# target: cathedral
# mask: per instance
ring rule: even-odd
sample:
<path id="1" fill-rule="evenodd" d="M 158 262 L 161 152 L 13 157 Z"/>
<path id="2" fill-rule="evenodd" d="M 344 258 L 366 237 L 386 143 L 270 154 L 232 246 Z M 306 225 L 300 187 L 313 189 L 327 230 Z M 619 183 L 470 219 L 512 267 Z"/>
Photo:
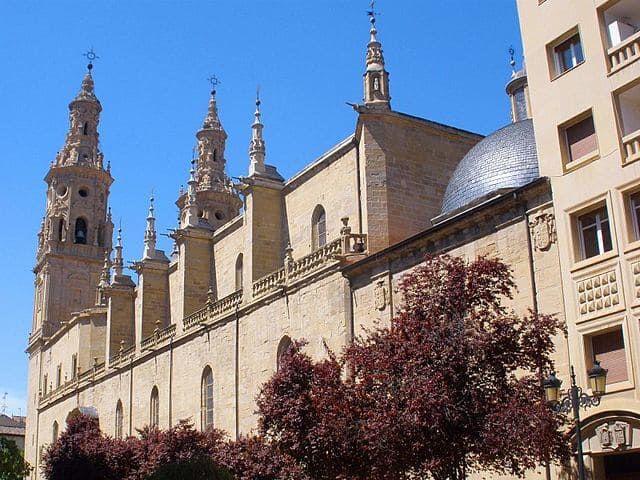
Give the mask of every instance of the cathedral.
<path id="1" fill-rule="evenodd" d="M 362 104 L 352 105 L 357 113 L 356 129 L 288 180 L 267 159 L 259 98 L 252 123 L 247 173 L 234 183 L 225 171 L 225 131 L 220 118 L 214 89 L 201 127 L 195 134 L 198 147 L 186 188 L 175 201 L 180 211 L 171 253 L 157 249 L 153 197 L 149 205 L 142 258 L 132 263 L 133 276 L 126 273 L 120 230 L 115 231 L 107 199 L 113 179 L 99 143 L 100 102 L 96 96 L 91 62 L 76 96 L 69 105 L 69 128 L 64 144 L 46 175 L 46 210 L 38 237 L 32 329 L 27 344 L 29 362 L 26 458 L 35 468 L 31 478 L 42 478 L 39 464 L 43 448 L 58 437 L 70 412 L 81 411 L 98 417 L 104 433 L 122 439 L 146 424 L 165 429 L 188 417 L 202 430 L 214 425 L 235 437 L 255 427 L 255 397 L 261 384 L 278 368 L 279 357 L 294 339 L 306 338 L 306 351 L 316 359 L 339 350 L 372 323 L 391 319 L 401 301 L 395 287 L 405 273 L 422 262 L 425 253 L 498 257 L 511 267 L 519 290 L 509 304 L 514 310 L 553 313 L 566 322 L 567 334 L 556 337 L 556 374 L 568 387 L 570 367 L 575 369 L 577 382 L 587 392 L 587 372 L 596 359 L 608 370 L 606 392 L 598 406 L 582 411 L 581 439 L 586 465 L 594 479 L 626 480 L 640 476 L 640 389 L 634 385 L 640 366 L 640 63 L 640 9 L 637 0 L 585 1 L 517 0 L 527 68 L 515 69 L 505 88 L 513 121 L 487 137 L 393 110 L 388 72 L 373 15 L 366 49 Z M 527 479 L 561 478 L 560 466 L 530 472 Z"/>

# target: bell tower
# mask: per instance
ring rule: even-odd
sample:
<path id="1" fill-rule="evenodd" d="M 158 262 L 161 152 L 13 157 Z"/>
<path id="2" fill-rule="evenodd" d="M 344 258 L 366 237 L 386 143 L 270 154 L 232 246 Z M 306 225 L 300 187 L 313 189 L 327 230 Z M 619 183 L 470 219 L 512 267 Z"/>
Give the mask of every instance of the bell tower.
<path id="1" fill-rule="evenodd" d="M 238 195 L 234 190 L 232 182 L 225 173 L 226 160 L 224 156 L 227 135 L 219 119 L 216 98 L 216 86 L 218 82 L 215 77 L 210 77 L 212 88 L 207 114 L 201 129 L 196 133 L 198 153 L 195 175 L 195 204 L 197 208 L 197 216 L 215 229 L 238 215 L 242 202 Z M 185 194 L 180 197 L 177 203 L 182 212 L 183 223 L 187 213 L 189 196 Z"/>
<path id="2" fill-rule="evenodd" d="M 90 51 L 87 55 L 90 61 L 79 92 L 69 105 L 70 126 L 63 146 L 52 163 L 44 180 L 47 184 L 46 208 L 38 238 L 38 247 L 35 268 L 35 296 L 32 341 L 36 335 L 49 336 L 57 330 L 61 322 L 67 320 L 71 313 L 95 305 L 95 287 L 99 284 L 106 252 L 110 255 L 113 225 L 108 207 L 109 188 L 113 181 L 109 167 L 105 168 L 102 153 L 99 148 L 98 122 L 102 107 L 94 92 L 94 81 L 92 75 L 94 54 Z"/>

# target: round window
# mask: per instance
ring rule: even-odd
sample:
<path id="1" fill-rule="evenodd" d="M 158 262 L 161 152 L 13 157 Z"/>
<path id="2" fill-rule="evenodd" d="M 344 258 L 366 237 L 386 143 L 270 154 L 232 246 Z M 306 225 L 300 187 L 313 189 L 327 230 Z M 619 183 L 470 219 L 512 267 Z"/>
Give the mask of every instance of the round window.
<path id="1" fill-rule="evenodd" d="M 65 196 L 68 190 L 66 185 L 59 185 L 56 190 L 57 195 L 61 197 Z"/>
<path id="2" fill-rule="evenodd" d="M 88 189 L 84 188 L 80 188 L 78 192 L 79 196 L 85 198 L 83 197 L 88 197 L 89 194 Z"/>

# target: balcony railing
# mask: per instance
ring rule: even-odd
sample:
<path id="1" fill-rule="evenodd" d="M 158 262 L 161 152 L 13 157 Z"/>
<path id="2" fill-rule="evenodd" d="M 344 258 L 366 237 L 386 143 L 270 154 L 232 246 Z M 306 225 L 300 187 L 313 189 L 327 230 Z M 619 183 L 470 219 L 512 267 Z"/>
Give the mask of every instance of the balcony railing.
<path id="1" fill-rule="evenodd" d="M 624 158 L 625 163 L 631 162 L 635 160 L 640 159 L 640 130 L 636 130 L 630 134 L 623 137 L 622 142 L 623 142 Z"/>
<path id="2" fill-rule="evenodd" d="M 162 329 L 156 328 L 153 334 L 142 341 L 140 346 L 142 351 L 149 349 L 151 349 L 155 347 L 164 341 L 174 336 L 176 332 L 176 324 L 172 324 Z"/>
<path id="3" fill-rule="evenodd" d="M 610 72 L 612 73 L 621 69 L 627 65 L 640 58 L 640 31 L 629 37 L 619 44 L 609 49 L 608 54 L 610 65 Z"/>
<path id="4" fill-rule="evenodd" d="M 186 331 L 198 325 L 213 321 L 224 314 L 232 310 L 242 302 L 242 290 L 239 290 L 217 301 L 208 303 L 205 307 L 193 313 L 184 319 L 183 324 Z"/>

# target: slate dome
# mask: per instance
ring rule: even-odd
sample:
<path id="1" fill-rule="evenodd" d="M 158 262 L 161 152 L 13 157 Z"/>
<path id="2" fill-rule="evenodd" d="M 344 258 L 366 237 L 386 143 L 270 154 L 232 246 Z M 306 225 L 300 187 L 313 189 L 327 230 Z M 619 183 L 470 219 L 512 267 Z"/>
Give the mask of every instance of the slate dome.
<path id="1" fill-rule="evenodd" d="M 444 196 L 441 215 L 446 215 L 472 203 L 480 200 L 499 190 L 518 188 L 538 178 L 539 174 L 534 132 L 531 119 L 526 119 L 506 126 L 487 136 L 472 148 L 459 163 L 451 177 Z"/>

